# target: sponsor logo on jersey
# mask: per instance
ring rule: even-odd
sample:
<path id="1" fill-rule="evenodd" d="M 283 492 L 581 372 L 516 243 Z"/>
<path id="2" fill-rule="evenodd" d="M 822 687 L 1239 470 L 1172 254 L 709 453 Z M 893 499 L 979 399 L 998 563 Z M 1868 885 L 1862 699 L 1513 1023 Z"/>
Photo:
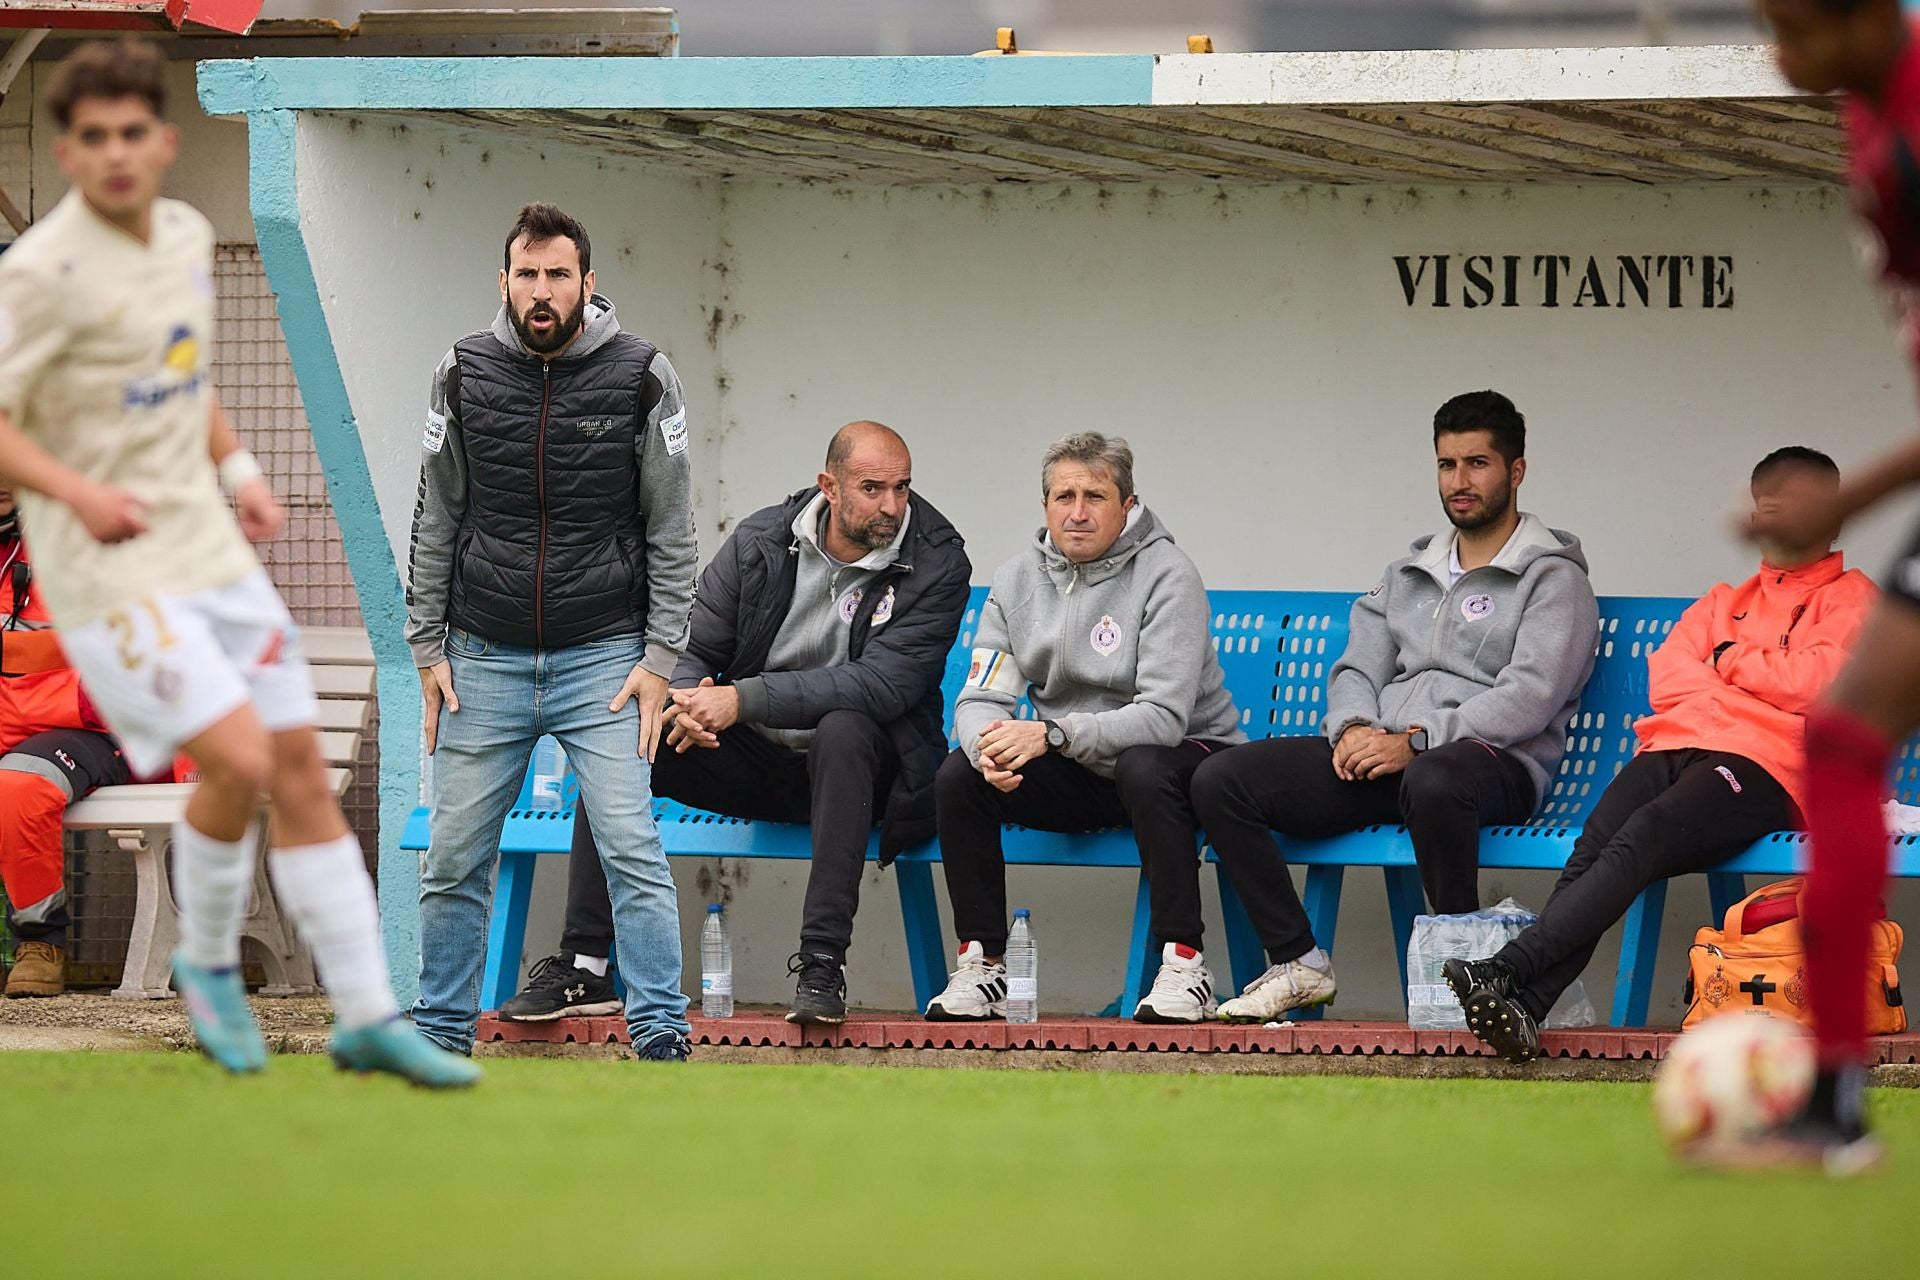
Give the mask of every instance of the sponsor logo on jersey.
<path id="1" fill-rule="evenodd" d="M 205 383 L 206 375 L 201 366 L 201 347 L 191 328 L 175 325 L 168 338 L 160 372 L 132 380 L 123 387 L 122 406 L 125 410 L 157 408 L 177 396 L 197 392 Z"/>

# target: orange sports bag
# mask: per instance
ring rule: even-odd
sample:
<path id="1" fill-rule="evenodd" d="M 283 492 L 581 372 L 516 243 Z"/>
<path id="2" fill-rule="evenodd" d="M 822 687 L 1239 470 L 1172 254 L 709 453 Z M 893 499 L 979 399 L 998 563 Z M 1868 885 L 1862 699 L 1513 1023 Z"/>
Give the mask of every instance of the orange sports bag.
<path id="1" fill-rule="evenodd" d="M 1685 995 L 1688 1008 L 1682 1027 L 1690 1028 L 1712 1017 L 1736 1012 L 1776 1017 L 1810 1025 L 1803 941 L 1798 910 L 1805 877 L 1795 877 L 1763 887 L 1729 909 L 1721 928 L 1700 928 L 1690 950 Z M 1900 924 L 1885 918 L 1873 920 L 1868 971 L 1862 978 L 1869 984 L 1868 1033 L 1882 1036 L 1904 1032 L 1908 1026 L 1896 968 L 1904 940 Z"/>

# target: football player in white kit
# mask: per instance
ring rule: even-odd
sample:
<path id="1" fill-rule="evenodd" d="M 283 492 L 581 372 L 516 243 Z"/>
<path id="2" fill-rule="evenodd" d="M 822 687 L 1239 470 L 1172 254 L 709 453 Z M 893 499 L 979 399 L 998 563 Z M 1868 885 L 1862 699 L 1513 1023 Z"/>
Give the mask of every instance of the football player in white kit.
<path id="1" fill-rule="evenodd" d="M 371 877 L 330 787 L 315 728 L 317 705 L 295 625 L 246 539 L 273 536 L 284 520 L 256 462 L 240 445 L 210 386 L 213 228 L 194 208 L 158 195 L 179 140 L 164 118 L 164 57 L 150 41 L 83 43 L 56 70 L 46 96 L 69 193 L 0 257 L 0 479 L 17 489 L 46 602 L 68 654 L 138 777 L 157 773 L 182 749 L 199 765 L 201 779 L 173 831 L 172 866 L 181 937 L 173 973 L 202 1049 L 229 1072 L 260 1071 L 268 1056 L 241 984 L 239 929 L 251 888 L 260 797 L 272 799 L 270 874 L 278 896 L 308 944 L 336 1011 L 330 1054 L 342 1069 L 388 1072 L 431 1088 L 471 1085 L 481 1074 L 470 1062 L 437 1049 L 400 1017 L 388 979 Z"/>

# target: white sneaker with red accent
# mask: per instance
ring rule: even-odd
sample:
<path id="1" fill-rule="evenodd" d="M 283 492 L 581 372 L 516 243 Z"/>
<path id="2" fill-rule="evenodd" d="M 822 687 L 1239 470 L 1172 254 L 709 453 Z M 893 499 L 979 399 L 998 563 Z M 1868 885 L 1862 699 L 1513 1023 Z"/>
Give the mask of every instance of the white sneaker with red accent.
<path id="1" fill-rule="evenodd" d="M 1140 1001 L 1133 1014 L 1134 1021 L 1152 1024 L 1179 1024 L 1196 1023 L 1215 1014 L 1217 1008 L 1212 975 L 1206 966 L 1201 951 L 1180 944 L 1168 943 L 1163 947 L 1162 962 L 1150 992 Z"/>
<path id="2" fill-rule="evenodd" d="M 928 1021 L 980 1021 L 1005 1017 L 1005 1002 L 1007 990 L 1007 970 L 1004 963 L 986 961 L 981 943 L 971 941 L 963 945 L 958 954 L 958 964 L 946 989 L 929 1003 L 925 1015 Z"/>

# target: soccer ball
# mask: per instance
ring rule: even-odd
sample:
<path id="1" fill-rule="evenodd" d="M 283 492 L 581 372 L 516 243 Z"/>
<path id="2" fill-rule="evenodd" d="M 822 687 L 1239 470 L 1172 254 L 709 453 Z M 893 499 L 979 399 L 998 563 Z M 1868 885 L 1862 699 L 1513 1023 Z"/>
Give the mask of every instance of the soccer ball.
<path id="1" fill-rule="evenodd" d="M 1806 1102 L 1816 1073 L 1813 1041 L 1796 1024 L 1770 1016 L 1743 1014 L 1721 1014 L 1680 1037 L 1671 1047 L 1657 1075 L 1653 1096 L 1656 1121 L 1667 1142 L 1675 1148 L 1753 1137 L 1792 1116 Z"/>

